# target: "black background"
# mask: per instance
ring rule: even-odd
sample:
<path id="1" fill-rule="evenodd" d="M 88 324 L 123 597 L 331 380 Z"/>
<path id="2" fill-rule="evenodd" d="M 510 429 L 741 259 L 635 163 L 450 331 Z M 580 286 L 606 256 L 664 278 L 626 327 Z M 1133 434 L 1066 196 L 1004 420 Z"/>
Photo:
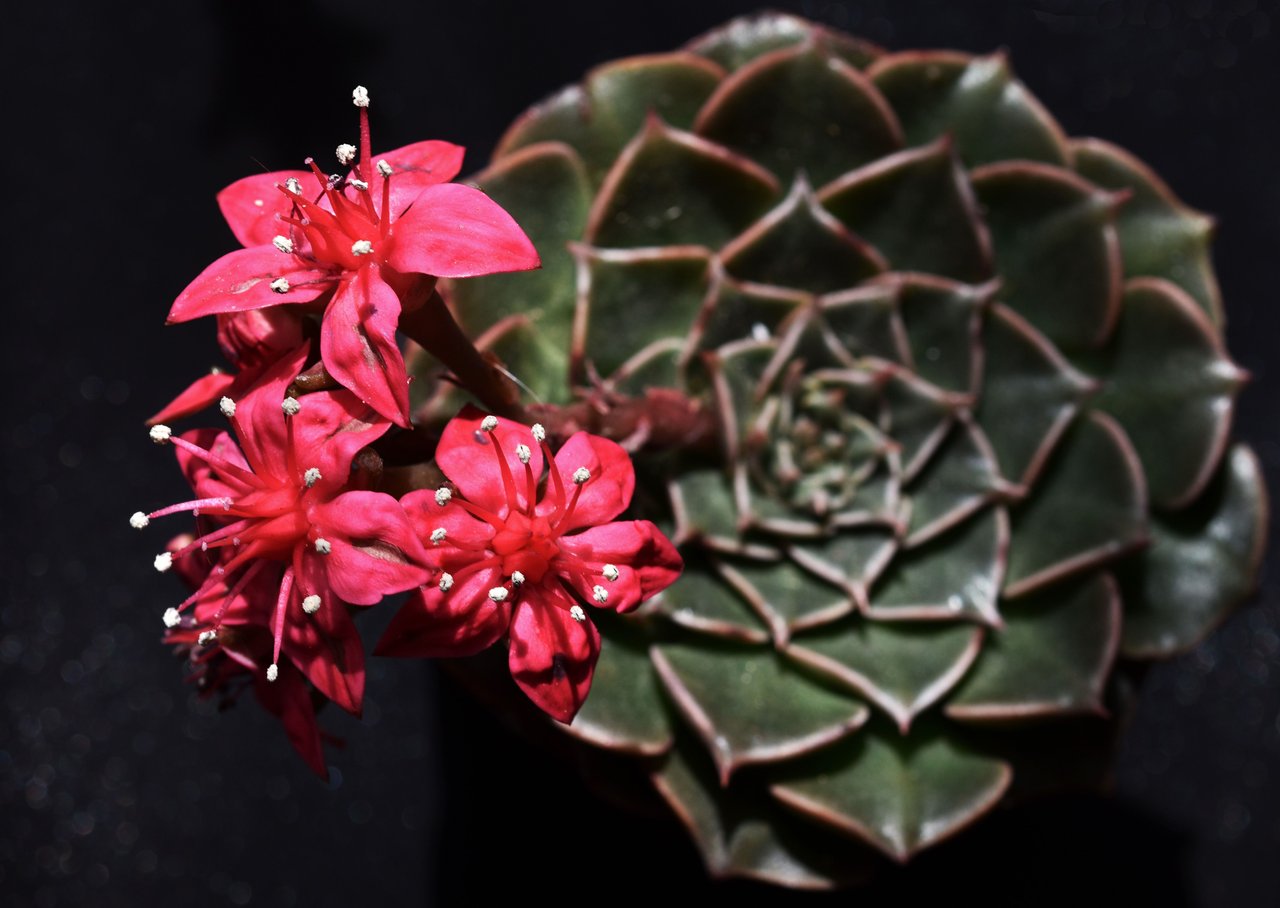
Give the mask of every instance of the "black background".
<path id="1" fill-rule="evenodd" d="M 161 612 L 182 594 L 149 563 L 181 519 L 135 534 L 126 517 L 187 496 L 170 454 L 148 444 L 141 421 L 217 359 L 210 324 L 162 327 L 172 297 L 210 260 L 235 246 L 212 201 L 218 188 L 265 165 L 276 170 L 355 138 L 350 88 L 365 83 L 373 93 L 375 144 L 384 149 L 428 137 L 466 144 L 469 170 L 480 168 L 506 123 L 528 104 L 608 58 L 671 48 L 751 5 L 703 0 L 652 0 L 643 4 L 527 2 L 413 3 L 77 2 L 7 8 L 3 328 L 3 506 L 0 510 L 0 902 L 17 905 L 197 905 L 462 904 L 546 896 L 561 904 L 649 902 L 676 896 L 879 904 L 959 895 L 991 903 L 1038 904 L 1087 898 L 1142 904 L 1271 905 L 1280 891 L 1280 605 L 1276 577 L 1206 645 L 1151 672 L 1117 762 L 1115 799 L 1075 797 L 999 814 L 960 843 L 945 845 L 861 895 L 799 896 L 706 881 L 692 848 L 674 823 L 633 819 L 589 798 L 573 772 L 512 737 L 427 664 L 374 663 L 365 719 L 329 723 L 345 739 L 328 786 L 309 776 L 273 722 L 250 704 L 219 716 L 189 697 L 178 662 L 158 644 Z M 1272 488 L 1279 486 L 1276 261 L 1280 203 L 1280 4 L 1270 0 L 871 2 L 774 4 L 854 31 L 889 47 L 1009 48 L 1018 73 L 1072 134 L 1107 137 L 1151 163 L 1187 202 L 1221 218 L 1215 254 L 1229 314 L 1229 349 L 1257 378 L 1240 402 L 1237 433 L 1259 449 Z"/>

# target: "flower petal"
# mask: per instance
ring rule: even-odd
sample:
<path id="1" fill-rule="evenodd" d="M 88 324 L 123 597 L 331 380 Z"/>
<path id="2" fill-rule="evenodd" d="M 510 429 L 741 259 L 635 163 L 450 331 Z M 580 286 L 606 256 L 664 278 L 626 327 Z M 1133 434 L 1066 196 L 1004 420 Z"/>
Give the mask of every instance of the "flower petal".
<path id="1" fill-rule="evenodd" d="M 329 373 L 345 387 L 383 416 L 404 427 L 409 427 L 407 371 L 395 335 L 401 309 L 401 301 L 395 292 L 382 278 L 378 265 L 367 265 L 340 285 L 325 314 L 321 332 L 321 357 Z"/>
<path id="2" fill-rule="evenodd" d="M 246 247 L 270 244 L 276 235 L 288 234 L 289 226 L 280 222 L 276 215 L 288 215 L 293 207 L 291 201 L 277 186 L 291 178 L 310 183 L 314 178 L 310 171 L 288 170 L 253 175 L 239 180 L 224 188 L 216 198 L 223 215 L 239 242 Z"/>
<path id="3" fill-rule="evenodd" d="M 384 160 L 392 167 L 390 197 L 393 221 L 415 202 L 425 188 L 450 181 L 460 172 L 465 152 L 463 147 L 445 141 L 429 140 L 411 144 L 387 153 L 373 156 L 375 166 L 370 169 L 370 192 L 377 205 L 381 205 L 383 177 L 376 167 L 377 162 Z"/>
<path id="4" fill-rule="evenodd" d="M 616 442 L 584 432 L 577 432 L 556 452 L 554 468 L 560 473 L 568 495 L 572 496 L 575 490 L 573 475 L 580 467 L 588 470 L 590 478 L 583 484 L 573 514 L 561 529 L 565 531 L 580 527 L 600 525 L 609 522 L 630 504 L 635 485 L 635 474 L 629 455 Z"/>
<path id="5" fill-rule="evenodd" d="M 507 212 L 479 190 L 459 184 L 448 183 L 424 188 L 412 206 L 392 224 L 393 244 L 387 255 L 387 263 L 400 272 L 414 272 L 444 277 L 464 277 L 537 268 L 540 260 L 533 244 Z"/>
<path id="6" fill-rule="evenodd" d="M 625 613 L 674 583 L 683 570 L 683 561 L 671 541 L 650 521 L 623 521 L 594 527 L 576 535 L 561 538 L 560 546 L 588 564 L 593 572 L 587 575 L 574 571 L 563 574 L 587 603 L 593 603 L 593 588 L 598 585 L 608 593 L 608 600 L 600 605 Z M 612 565 L 617 571 L 617 579 L 611 580 L 602 573 L 604 565 Z"/>
<path id="7" fill-rule="evenodd" d="M 491 525 L 473 516 L 453 498 L 442 506 L 436 501 L 436 490 L 423 489 L 411 492 L 402 497 L 400 501 L 414 528 L 415 532 L 427 550 L 430 563 L 445 570 L 455 570 L 459 561 L 475 561 L 478 556 L 477 549 L 485 549 L 495 532 Z M 440 529 L 445 530 L 445 542 L 433 545 L 430 540 L 432 533 Z"/>
<path id="8" fill-rule="evenodd" d="M 560 722 L 570 723 L 586 699 L 600 647 L 599 632 L 590 621 L 577 622 L 571 616 L 569 610 L 575 603 L 556 581 L 523 587 L 510 624 L 509 665 L 514 681 L 538 707 Z"/>
<path id="9" fill-rule="evenodd" d="M 217 339 L 224 356 L 239 368 L 264 368 L 274 362 L 282 355 L 297 348 L 305 339 L 302 319 L 297 309 L 273 307 L 217 316 Z"/>
<path id="10" fill-rule="evenodd" d="M 254 686 L 256 697 L 266 710 L 280 719 L 294 748 L 314 772 L 323 779 L 329 778 L 310 690 L 299 671 L 287 664 L 280 667 L 280 674 L 275 682 L 268 682 L 262 673 L 254 673 Z"/>
<path id="11" fill-rule="evenodd" d="M 543 458 L 540 447 L 533 439 L 530 426 L 498 416 L 496 426 L 491 433 L 481 429 L 482 421 L 489 417 L 475 407 L 468 406 L 446 425 L 436 451 L 437 464 L 448 479 L 456 485 L 464 498 L 500 516 L 507 514 L 509 504 L 503 473 L 494 452 L 494 446 L 507 465 L 512 480 L 518 507 L 526 507 L 528 487 L 525 467 L 517 455 L 517 446 L 523 444 L 530 448 L 530 466 L 536 483 L 543 469 Z"/>
<path id="12" fill-rule="evenodd" d="M 302 671 L 321 693 L 352 714 L 360 716 L 365 683 L 365 668 L 362 642 L 343 602 L 321 595 L 321 607 L 311 616 L 302 607 L 302 598 L 314 592 L 304 587 L 294 591 L 287 613 L 282 649 L 290 661 Z"/>
<path id="13" fill-rule="evenodd" d="M 171 308 L 167 320 L 170 324 L 183 322 L 202 316 L 251 310 L 278 305 L 311 302 L 330 289 L 334 275 L 328 271 L 302 268 L 295 257 L 283 254 L 272 245 L 266 245 L 237 250 L 221 257 L 206 268 L 178 297 Z M 288 282 L 289 289 L 283 293 L 271 289 L 272 282 L 281 278 Z"/>
<path id="14" fill-rule="evenodd" d="M 148 425 L 173 421 L 193 414 L 202 410 L 229 392 L 238 377 L 232 374 L 216 372 L 200 377 L 161 410 L 147 420 Z"/>
<path id="15" fill-rule="evenodd" d="M 249 462 L 282 479 L 287 471 L 286 447 L 288 442 L 288 430 L 281 406 L 289 386 L 304 367 L 310 351 L 310 341 L 284 355 L 260 375 L 251 390 L 236 400 L 236 419 L 243 433 L 239 438 Z"/>
<path id="16" fill-rule="evenodd" d="M 331 546 L 330 554 L 319 554 L 310 546 L 304 558 L 305 582 L 324 599 L 327 591 L 353 605 L 373 605 L 385 595 L 414 588 L 428 580 L 427 556 L 407 516 L 396 499 L 382 492 L 352 491 L 309 509 L 307 516 L 317 531 Z"/>
<path id="17" fill-rule="evenodd" d="M 211 465 L 202 458 L 183 449 L 175 446 L 175 454 L 181 471 L 198 498 L 234 498 L 244 494 L 245 486 L 237 477 L 227 475 L 221 468 Z M 213 429 L 200 429 L 184 433 L 180 437 L 235 466 L 249 470 L 244 455 L 229 433 Z"/>
<path id="18" fill-rule="evenodd" d="M 509 602 L 494 602 L 487 592 L 501 580 L 496 570 L 484 570 L 471 575 L 444 594 L 435 586 L 421 588 L 412 594 L 391 622 L 375 649 L 375 655 L 403 657 L 460 657 L 473 655 L 487 648 L 501 638 L 510 623 L 511 607 Z"/>

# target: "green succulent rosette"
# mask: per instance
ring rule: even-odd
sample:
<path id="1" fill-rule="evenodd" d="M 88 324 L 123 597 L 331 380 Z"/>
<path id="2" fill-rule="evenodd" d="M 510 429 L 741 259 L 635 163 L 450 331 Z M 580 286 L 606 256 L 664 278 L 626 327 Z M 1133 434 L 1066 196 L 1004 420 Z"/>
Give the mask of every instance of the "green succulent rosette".
<path id="1" fill-rule="evenodd" d="M 1209 255 L 1211 220 L 1183 206 L 1146 166 L 1103 140 L 1069 139 L 997 54 L 890 52 L 797 18 L 772 14 L 733 21 L 676 52 L 609 62 L 519 118 L 476 183 L 516 217 L 540 250 L 543 270 L 451 283 L 444 292 L 463 326 L 542 402 L 622 400 L 666 387 L 696 402 L 717 425 L 718 457 L 636 453 L 653 517 L 668 521 L 688 565 L 683 579 L 637 615 L 600 621 L 605 647 L 589 699 L 568 732 L 592 746 L 631 756 L 690 830 L 712 874 L 823 888 L 856 880 L 875 851 L 900 861 L 957 832 L 1001 801 L 1018 781 L 1054 775 L 1074 744 L 1105 729 L 1119 660 L 1164 657 L 1193 645 L 1254 586 L 1264 534 L 1266 497 L 1255 455 L 1229 440 L 1234 401 L 1245 379 L 1222 346 L 1223 313 Z M 421 404 L 423 419 L 446 417 L 454 406 L 444 393 Z"/>

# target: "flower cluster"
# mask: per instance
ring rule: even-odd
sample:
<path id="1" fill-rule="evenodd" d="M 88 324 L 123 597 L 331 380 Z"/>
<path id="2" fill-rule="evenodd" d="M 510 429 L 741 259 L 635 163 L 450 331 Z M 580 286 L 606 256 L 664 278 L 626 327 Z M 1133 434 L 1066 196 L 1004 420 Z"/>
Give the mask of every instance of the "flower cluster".
<path id="1" fill-rule="evenodd" d="M 447 182 L 461 169 L 462 148 L 440 141 L 421 142 L 380 156 L 371 154 L 367 91 L 359 87 L 352 96 L 360 117 L 360 146 L 339 145 L 336 156 L 347 174 L 327 174 L 310 158 L 307 171 L 284 171 L 241 179 L 218 195 L 222 212 L 244 248 L 215 261 L 180 294 L 168 315 L 171 322 L 215 315 L 219 345 L 235 370 L 201 377 L 151 419 L 151 440 L 172 447 L 195 498 L 129 518 L 137 530 L 159 517 L 188 512 L 198 520 L 198 533 L 178 535 L 155 560 L 156 569 L 178 573 L 193 592 L 164 613 L 165 641 L 185 653 L 201 693 L 231 698 L 252 687 L 259 702 L 280 719 L 296 748 L 317 772 L 325 771 L 315 706 L 328 700 L 359 715 L 365 686 L 364 651 L 352 615 L 391 594 L 415 591 L 380 649 L 398 655 L 466 655 L 510 634 L 514 680 L 551 716 L 569 722 L 586 696 L 600 641 L 581 604 L 627 610 L 675 579 L 681 560 L 652 524 L 610 522 L 627 506 L 634 480 L 628 455 L 611 442 L 578 433 L 552 458 L 542 430 L 468 412 L 446 426 L 436 459 L 454 487 L 413 491 L 400 500 L 379 488 L 384 471 L 375 444 L 414 429 L 408 407 L 408 377 L 396 337 L 403 318 L 431 301 L 435 280 L 538 267 L 538 253 L 508 214 L 476 188 Z M 166 424 L 216 404 L 230 430 L 200 429 L 177 434 Z M 536 496 L 545 459 L 552 467 L 543 497 Z M 499 458 L 476 460 L 475 444 L 491 446 Z M 501 437 L 530 440 L 499 453 Z"/>

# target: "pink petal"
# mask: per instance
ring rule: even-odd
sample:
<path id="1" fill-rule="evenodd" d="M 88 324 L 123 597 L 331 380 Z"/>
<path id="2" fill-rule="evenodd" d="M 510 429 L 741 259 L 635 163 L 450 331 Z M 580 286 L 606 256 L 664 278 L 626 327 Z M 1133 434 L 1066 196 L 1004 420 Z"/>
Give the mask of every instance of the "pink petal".
<path id="1" fill-rule="evenodd" d="M 577 503 L 571 516 L 564 526 L 565 530 L 608 523 L 630 504 L 635 484 L 635 474 L 629 455 L 616 443 L 599 436 L 578 431 L 556 453 L 553 468 L 559 471 L 567 494 L 571 499 L 575 488 L 572 475 L 580 468 L 586 468 L 591 476 L 582 486 Z"/>
<path id="2" fill-rule="evenodd" d="M 324 598 L 329 590 L 339 598 L 354 605 L 373 605 L 385 595 L 412 589 L 428 580 L 427 555 L 419 541 L 407 516 L 396 499 L 384 493 L 351 490 L 330 502 L 313 506 L 306 514 L 316 530 L 332 546 L 329 555 L 319 554 L 310 546 L 304 556 L 305 581 Z"/>
<path id="3" fill-rule="evenodd" d="M 287 474 L 286 450 L 288 431 L 281 405 L 289 386 L 304 367 L 310 351 L 310 342 L 307 342 L 282 357 L 268 369 L 260 374 L 251 389 L 234 401 L 236 405 L 236 420 L 243 431 L 239 439 L 250 462 L 263 467 L 275 477 L 284 478 Z"/>
<path id="4" fill-rule="evenodd" d="M 352 462 L 360 450 L 376 441 L 389 429 L 390 424 L 366 404 L 360 402 L 354 394 L 344 390 L 308 394 L 299 398 L 301 410 L 293 419 L 294 440 L 298 457 L 304 462 L 298 465 L 304 471 L 313 467 L 320 471 L 321 477 L 314 486 L 317 498 L 328 498 L 339 493 L 349 485 Z"/>
<path id="5" fill-rule="evenodd" d="M 334 276 L 328 271 L 302 268 L 295 257 L 282 253 L 270 244 L 237 250 L 221 257 L 206 268 L 179 296 L 171 308 L 167 320 L 170 324 L 183 322 L 203 316 L 244 311 L 279 305 L 311 302 L 331 288 Z M 282 293 L 271 290 L 271 283 L 280 278 L 287 280 L 290 289 Z"/>
<path id="6" fill-rule="evenodd" d="M 321 332 L 321 356 L 329 373 L 345 387 L 383 416 L 404 427 L 409 427 L 407 372 L 395 335 L 401 309 L 401 302 L 395 291 L 382 279 L 378 265 L 367 265 L 341 284 L 325 314 Z"/>
<path id="7" fill-rule="evenodd" d="M 174 421 L 200 411 L 226 395 L 236 381 L 236 375 L 224 373 L 212 373 L 198 379 L 146 422 L 150 425 Z"/>
<path id="8" fill-rule="evenodd" d="M 280 674 L 275 682 L 268 682 L 260 672 L 254 675 L 254 687 L 257 698 L 266 710 L 280 719 L 294 748 L 314 772 L 323 779 L 328 778 L 319 729 L 310 692 L 301 674 L 290 665 L 280 665 Z"/>
<path id="9" fill-rule="evenodd" d="M 321 597 L 321 607 L 311 616 L 302 607 L 302 598 L 314 592 L 305 588 L 295 591 L 288 609 L 282 648 L 289 660 L 303 672 L 318 690 L 350 713 L 360 716 L 365 682 L 365 672 L 363 646 L 354 624 L 348 614 L 346 604 L 334 598 Z"/>
<path id="10" fill-rule="evenodd" d="M 569 723 L 581 707 L 588 693 L 600 646 L 599 632 L 590 621 L 577 622 L 570 615 L 569 610 L 574 603 L 565 591 L 553 582 L 523 587 L 510 624 L 509 666 L 515 682 L 539 708 L 560 722 Z"/>
<path id="11" fill-rule="evenodd" d="M 286 352 L 296 349 L 305 339 L 300 315 L 297 309 L 273 307 L 217 316 L 217 337 L 220 348 L 228 360 L 241 368 L 259 368 L 269 365 Z"/>
<path id="12" fill-rule="evenodd" d="M 453 498 L 442 506 L 436 501 L 436 490 L 423 489 L 411 492 L 402 497 L 400 501 L 418 537 L 422 542 L 433 565 L 452 571 L 456 565 L 455 559 L 476 557 L 475 553 L 465 549 L 484 549 L 495 534 L 494 528 L 489 524 L 473 516 Z M 430 543 L 431 534 L 438 529 L 445 529 L 446 542 L 436 545 Z"/>
<path id="13" fill-rule="evenodd" d="M 217 200 L 223 215 L 239 242 L 246 247 L 270 244 L 276 235 L 288 235 L 290 227 L 277 219 L 276 215 L 289 215 L 293 206 L 286 195 L 275 187 L 293 177 L 306 185 L 315 180 L 309 171 L 290 170 L 253 175 L 234 182 L 218 193 Z"/>
<path id="14" fill-rule="evenodd" d="M 373 652 L 380 656 L 436 658 L 469 656 L 484 650 L 502 637 L 510 623 L 511 605 L 507 602 L 493 602 L 487 592 L 502 579 L 495 569 L 477 572 L 457 584 L 446 594 L 434 586 L 422 588 L 412 594 L 390 624 Z"/>
<path id="15" fill-rule="evenodd" d="M 543 469 L 543 457 L 539 445 L 534 442 L 530 426 L 497 416 L 497 427 L 491 432 L 482 431 L 481 425 L 486 415 L 475 407 L 468 406 L 446 425 L 436 451 L 437 464 L 448 479 L 456 485 L 463 497 L 485 509 L 501 516 L 507 513 L 509 503 L 505 483 L 495 450 L 499 453 L 505 462 L 512 480 L 518 508 L 526 507 L 528 491 L 526 470 L 516 454 L 517 445 L 523 444 L 530 448 L 530 466 L 536 483 Z"/>
<path id="16" fill-rule="evenodd" d="M 624 613 L 674 583 L 683 570 L 683 560 L 669 539 L 650 521 L 624 521 L 594 527 L 576 535 L 561 538 L 560 546 L 591 566 L 592 573 L 565 572 L 565 576 L 587 603 L 594 603 L 593 590 L 597 584 L 606 590 L 608 598 L 604 606 Z M 618 579 L 611 581 L 602 574 L 602 567 L 611 563 L 618 571 Z"/>
<path id="17" fill-rule="evenodd" d="M 385 160 L 393 169 L 390 197 L 393 220 L 402 214 L 427 187 L 450 181 L 460 172 L 465 151 L 462 147 L 444 141 L 430 140 L 409 145 L 382 155 L 374 155 L 370 179 L 372 196 L 377 206 L 381 206 L 383 177 L 376 167 L 378 161 Z"/>
<path id="18" fill-rule="evenodd" d="M 230 476 L 221 468 L 184 449 L 175 446 L 174 450 L 181 471 L 198 498 L 240 497 L 245 491 L 245 486 L 236 476 Z M 209 452 L 222 460 L 245 470 L 249 469 L 243 454 L 229 433 L 212 429 L 201 429 L 184 433 L 179 437 Z"/>
<path id="19" fill-rule="evenodd" d="M 464 277 L 537 268 L 541 262 L 532 243 L 507 212 L 480 191 L 460 184 L 442 184 L 425 188 L 411 207 L 392 224 L 392 243 L 387 262 L 399 272 L 414 272 L 444 277 Z"/>

